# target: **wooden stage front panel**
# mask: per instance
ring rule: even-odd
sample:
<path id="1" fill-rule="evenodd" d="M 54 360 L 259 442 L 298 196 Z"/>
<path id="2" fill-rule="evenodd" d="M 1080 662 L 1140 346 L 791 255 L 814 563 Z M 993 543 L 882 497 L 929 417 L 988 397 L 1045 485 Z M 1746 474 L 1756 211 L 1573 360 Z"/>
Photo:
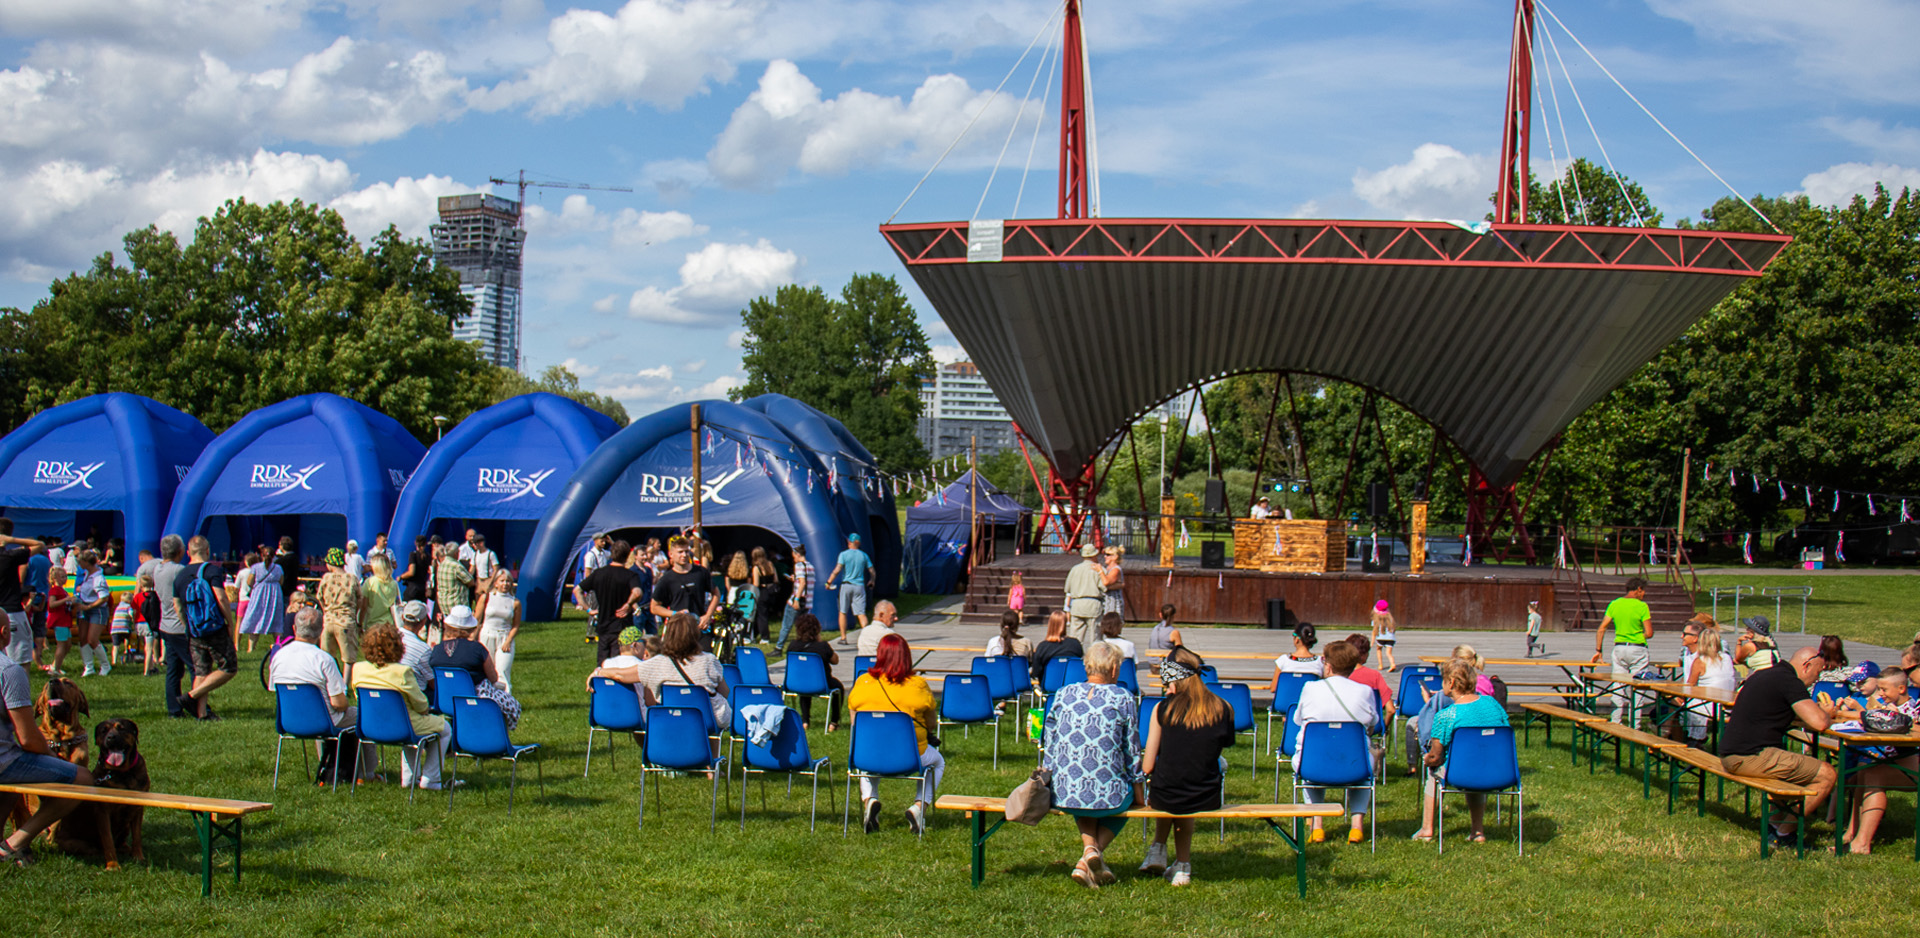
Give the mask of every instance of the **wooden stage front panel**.
<path id="1" fill-rule="evenodd" d="M 1265 624 L 1267 599 L 1284 598 L 1296 619 L 1317 625 L 1365 626 L 1377 599 L 1387 599 L 1399 628 L 1424 628 L 1510 630 L 1525 628 L 1528 601 L 1538 601 L 1549 629 L 1557 628 L 1556 583 L 1548 578 L 1524 575 L 1509 577 L 1449 577 L 1348 573 L 1305 574 L 1206 569 L 1187 567 L 1142 569 L 1129 566 L 1124 585 L 1129 620 L 1154 621 L 1163 602 L 1177 606 L 1175 622 L 1191 624 Z"/>

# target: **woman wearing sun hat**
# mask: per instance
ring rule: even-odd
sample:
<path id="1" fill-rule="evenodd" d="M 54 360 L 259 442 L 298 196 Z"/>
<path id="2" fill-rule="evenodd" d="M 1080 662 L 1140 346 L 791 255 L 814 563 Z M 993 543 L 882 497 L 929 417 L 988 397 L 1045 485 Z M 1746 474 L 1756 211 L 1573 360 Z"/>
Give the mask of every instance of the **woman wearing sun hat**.
<path id="1" fill-rule="evenodd" d="M 1389 611 L 1389 602 L 1385 599 L 1380 599 L 1375 603 L 1371 619 L 1371 636 L 1373 643 L 1379 650 L 1382 672 L 1392 672 L 1398 668 L 1393 656 L 1393 648 L 1395 644 L 1395 619 Z"/>

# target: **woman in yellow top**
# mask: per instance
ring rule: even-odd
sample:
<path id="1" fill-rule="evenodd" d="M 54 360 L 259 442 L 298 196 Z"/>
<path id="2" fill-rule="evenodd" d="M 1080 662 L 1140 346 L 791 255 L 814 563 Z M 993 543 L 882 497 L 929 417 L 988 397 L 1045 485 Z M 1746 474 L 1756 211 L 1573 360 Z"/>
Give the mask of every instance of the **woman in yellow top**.
<path id="1" fill-rule="evenodd" d="M 896 634 L 882 636 L 877 648 L 873 666 L 864 674 L 859 675 L 849 695 L 848 706 L 851 711 L 893 711 L 906 713 L 913 718 L 922 768 L 928 770 L 926 779 L 921 783 L 916 799 L 906 812 L 909 827 L 917 836 L 924 827 L 928 806 L 933 801 L 944 770 L 944 760 L 938 749 L 929 745 L 929 738 L 937 724 L 938 710 L 932 691 L 924 678 L 914 673 L 908 642 Z M 881 809 L 875 779 L 862 777 L 860 783 L 863 806 L 863 829 L 868 833 L 876 832 Z"/>
<path id="2" fill-rule="evenodd" d="M 438 733 L 437 748 L 430 751 L 424 769 L 419 765 L 417 755 L 403 755 L 402 788 L 408 787 L 418 778 L 422 789 L 441 790 L 441 767 L 452 742 L 450 726 L 443 717 L 430 713 L 428 701 L 411 668 L 401 663 L 403 647 L 397 628 L 390 623 L 384 623 L 368 631 L 362 638 L 361 651 L 365 659 L 351 670 L 350 685 L 353 689 L 369 688 L 397 692 L 405 698 L 414 734 Z"/>

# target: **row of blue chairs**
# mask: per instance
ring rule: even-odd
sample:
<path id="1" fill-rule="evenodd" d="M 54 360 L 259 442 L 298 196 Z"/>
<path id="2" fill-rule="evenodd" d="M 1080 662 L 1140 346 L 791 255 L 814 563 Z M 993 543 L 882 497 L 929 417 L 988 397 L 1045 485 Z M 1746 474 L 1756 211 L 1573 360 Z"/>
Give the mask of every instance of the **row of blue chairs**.
<path id="1" fill-rule="evenodd" d="M 403 695 L 389 690 L 362 687 L 357 691 L 358 719 L 352 727 L 336 727 L 322 689 L 310 684 L 276 684 L 275 689 L 276 750 L 273 786 L 276 790 L 286 740 L 340 743 L 348 729 L 362 741 L 376 744 L 376 757 L 388 745 L 412 751 L 422 769 L 427 746 L 438 744 L 438 733 L 415 734 Z M 465 689 L 465 694 L 436 692 L 436 700 L 449 721 L 453 737 L 443 783 L 450 809 L 458 779 L 458 758 L 463 756 L 476 761 L 498 760 L 510 763 L 508 816 L 512 815 L 517 788 L 517 767 L 521 757 L 539 752 L 539 744 L 512 744 L 504 714 L 493 700 L 477 695 L 465 670 L 440 669 L 435 677 L 437 688 Z M 344 755 L 336 751 L 330 783 L 338 791 L 338 767 Z M 544 769 L 536 757 L 536 769 L 543 794 Z M 409 803 L 413 802 L 415 786 L 409 786 Z M 302 745 L 303 766 L 310 765 Z"/>

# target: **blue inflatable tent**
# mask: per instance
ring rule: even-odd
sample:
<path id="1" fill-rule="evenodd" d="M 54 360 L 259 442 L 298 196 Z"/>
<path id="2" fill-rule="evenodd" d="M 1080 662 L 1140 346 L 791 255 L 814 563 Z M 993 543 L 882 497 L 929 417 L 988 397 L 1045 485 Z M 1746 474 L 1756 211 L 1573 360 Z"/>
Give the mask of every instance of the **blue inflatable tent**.
<path id="1" fill-rule="evenodd" d="M 977 510 L 982 537 L 1017 541 L 1017 532 L 1031 511 L 980 476 L 977 487 L 970 490 L 974 473 L 971 469 L 933 496 L 907 510 L 906 546 L 909 556 L 907 586 L 917 592 L 943 594 L 954 592 L 959 575 L 965 570 L 965 554 L 969 541 L 969 515 Z"/>
<path id="2" fill-rule="evenodd" d="M 208 445 L 176 492 L 165 528 L 167 534 L 206 534 L 220 555 L 292 534 L 298 554 L 311 559 L 351 538 L 365 546 L 388 528 L 398 495 L 424 454 L 424 447 L 398 422 L 359 403 L 337 395 L 322 393 L 299 397 L 249 413 Z"/>
<path id="3" fill-rule="evenodd" d="M 644 535 L 670 535 L 691 525 L 693 507 L 691 404 L 679 404 L 637 420 L 605 441 L 574 474 L 540 522 L 521 571 L 519 594 L 529 621 L 550 620 L 557 617 L 564 575 L 596 531 L 626 531 L 629 541 Z M 726 401 L 701 401 L 702 527 L 723 555 L 733 546 L 767 542 L 769 537 L 786 544 L 803 544 L 824 578 L 846 537 L 825 468 L 816 455 L 759 410 Z M 834 620 L 836 594 L 816 588 L 812 609 L 825 623 Z"/>
<path id="4" fill-rule="evenodd" d="M 59 536 L 68 540 L 92 536 L 123 538 L 128 558 L 143 549 L 156 550 L 166 515 L 177 486 L 214 435 L 194 417 L 148 398 L 123 392 L 92 396 L 40 412 L 0 441 L 0 502 L 21 536 Z"/>
<path id="5" fill-rule="evenodd" d="M 745 406 L 762 412 L 800 443 L 812 450 L 831 471 L 839 496 L 835 504 L 844 530 L 860 534 L 862 545 L 874 561 L 876 578 L 872 598 L 893 597 L 899 593 L 902 546 L 898 514 L 892 491 L 876 471 L 876 459 L 840 421 L 799 400 L 777 394 L 764 394 L 741 402 Z M 832 570 L 830 561 L 821 571 L 823 576 Z"/>
<path id="6" fill-rule="evenodd" d="M 548 393 L 530 393 L 496 404 L 465 419 L 429 449 L 400 496 L 390 533 L 396 556 L 404 557 L 416 535 L 436 533 L 456 540 L 463 528 L 474 528 L 487 537 L 487 543 L 509 566 L 516 565 L 525 555 L 537 523 L 581 464 L 618 428 L 610 418 L 571 399 Z"/>

